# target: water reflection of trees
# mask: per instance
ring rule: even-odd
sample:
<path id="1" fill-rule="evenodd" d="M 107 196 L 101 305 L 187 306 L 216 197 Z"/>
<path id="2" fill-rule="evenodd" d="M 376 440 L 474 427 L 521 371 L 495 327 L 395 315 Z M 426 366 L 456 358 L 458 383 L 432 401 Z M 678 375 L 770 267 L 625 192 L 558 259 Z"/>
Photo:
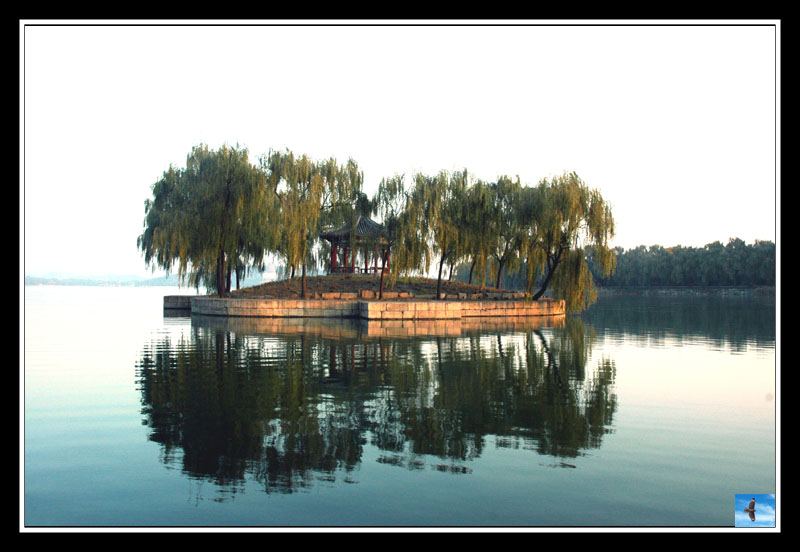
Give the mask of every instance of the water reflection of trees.
<path id="1" fill-rule="evenodd" d="M 432 469 L 469 474 L 469 461 L 480 457 L 489 440 L 494 446 L 520 448 L 563 459 L 573 458 L 601 445 L 617 406 L 614 391 L 614 362 L 601 358 L 587 375 L 593 336 L 578 319 L 569 319 L 565 327 L 490 334 L 477 332 L 463 337 L 334 339 L 302 333 L 296 336 L 252 335 L 193 325 L 188 335 L 153 343 L 144 349 L 137 367 L 150 439 L 161 444 L 165 464 L 180 465 L 185 474 L 237 490 L 249 478 L 259 481 L 267 492 L 294 492 L 318 483 L 353 480 L 367 446 L 379 450 L 377 461 L 410 469 Z"/>

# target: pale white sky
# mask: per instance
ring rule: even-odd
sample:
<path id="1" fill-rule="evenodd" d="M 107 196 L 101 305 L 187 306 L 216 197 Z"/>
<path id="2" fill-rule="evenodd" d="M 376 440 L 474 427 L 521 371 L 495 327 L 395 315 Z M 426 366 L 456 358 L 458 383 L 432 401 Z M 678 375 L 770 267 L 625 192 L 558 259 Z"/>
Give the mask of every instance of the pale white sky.
<path id="1" fill-rule="evenodd" d="M 271 149 L 287 149 L 316 158 L 355 159 L 364 171 L 367 191 L 371 196 L 381 178 L 394 174 L 462 169 L 489 181 L 502 174 L 517 175 L 527 184 L 572 170 L 611 203 L 617 226 L 616 245 L 700 246 L 732 237 L 777 241 L 780 96 L 779 21 L 650 23 L 539 24 L 375 24 L 279 25 L 135 24 L 54 22 L 22 21 L 20 26 L 21 132 L 21 245 L 25 274 L 149 274 L 136 247 L 151 186 L 170 164 L 182 165 L 191 147 L 204 142 L 214 149 L 225 143 L 248 147 L 253 161 Z"/>

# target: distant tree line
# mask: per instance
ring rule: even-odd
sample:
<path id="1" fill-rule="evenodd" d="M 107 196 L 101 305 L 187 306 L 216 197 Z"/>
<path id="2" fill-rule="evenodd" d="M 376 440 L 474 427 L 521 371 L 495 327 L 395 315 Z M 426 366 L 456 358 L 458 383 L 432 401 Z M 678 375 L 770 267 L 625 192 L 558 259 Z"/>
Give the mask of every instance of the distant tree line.
<path id="1" fill-rule="evenodd" d="M 584 249 L 584 254 L 595 284 L 601 287 L 717 286 L 776 286 L 776 252 L 774 242 L 757 240 L 751 245 L 738 238 L 731 238 L 726 246 L 718 241 L 699 247 L 686 247 L 682 246 L 666 247 L 658 245 L 646 246 L 642 245 L 628 250 L 618 247 L 613 249 L 616 265 L 615 271 L 604 276 L 594 258 L 591 246 Z M 501 286 L 505 289 L 525 290 L 524 268 L 502 276 Z M 454 280 L 468 282 L 469 265 L 462 263 L 456 268 Z"/>
<path id="2" fill-rule="evenodd" d="M 774 286 L 776 282 L 776 251 L 774 242 L 757 240 L 751 245 L 738 238 L 731 238 L 725 246 L 719 240 L 701 247 L 663 247 L 659 245 L 641 246 L 626 250 L 615 248 L 616 260 L 616 271 L 610 275 L 604 275 L 592 258 L 591 249 L 586 251 L 590 268 L 597 283 L 603 287 L 704 286 Z"/>

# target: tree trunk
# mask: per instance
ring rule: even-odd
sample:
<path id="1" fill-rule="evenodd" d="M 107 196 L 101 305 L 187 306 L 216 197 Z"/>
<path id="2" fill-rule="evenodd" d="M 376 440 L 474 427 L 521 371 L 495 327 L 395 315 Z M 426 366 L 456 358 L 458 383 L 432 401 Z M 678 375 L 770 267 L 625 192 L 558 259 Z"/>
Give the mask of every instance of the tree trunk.
<path id="1" fill-rule="evenodd" d="M 436 300 L 441 299 L 441 282 L 442 270 L 445 258 L 443 254 L 440 260 L 439 267 L 437 282 L 437 287 Z"/>
<path id="2" fill-rule="evenodd" d="M 223 215 L 220 231 L 217 266 L 216 284 L 219 298 L 224 298 L 226 289 L 225 290 L 226 263 L 224 245 L 224 240 L 226 225 L 226 219 Z M 230 189 L 230 181 L 228 181 L 227 186 L 224 213 L 227 214 L 230 203 L 231 190 Z"/>
<path id="3" fill-rule="evenodd" d="M 217 263 L 216 278 L 216 284 L 218 296 L 221 298 L 225 298 L 225 261 L 224 252 L 220 251 L 218 255 Z"/>
<path id="4" fill-rule="evenodd" d="M 306 264 L 304 263 L 302 264 L 301 289 L 301 298 L 304 299 L 306 298 Z"/>
<path id="5" fill-rule="evenodd" d="M 532 300 L 536 300 L 543 295 L 558 265 L 559 260 L 561 253 L 560 253 L 553 259 L 552 264 L 549 260 L 547 264 L 548 270 L 545 279 L 541 287 L 538 292 L 536 292 L 532 298 Z"/>
<path id="6" fill-rule="evenodd" d="M 530 293 L 531 282 L 530 281 L 530 270 L 529 266 L 530 260 L 530 256 L 528 256 L 524 264 L 525 276 L 525 286 L 524 288 L 526 295 Z"/>
<path id="7" fill-rule="evenodd" d="M 454 268 L 454 263 L 451 263 L 450 266 L 448 280 L 448 282 L 452 281 L 453 270 Z"/>
<path id="8" fill-rule="evenodd" d="M 225 281 L 226 293 L 230 293 L 231 289 L 232 277 L 232 268 L 230 264 L 226 267 L 226 277 Z"/>
<path id="9" fill-rule="evenodd" d="M 470 268 L 468 283 L 470 285 L 472 284 L 473 274 L 473 272 L 477 259 L 473 259 Z"/>
<path id="10" fill-rule="evenodd" d="M 380 279 L 379 288 L 379 299 L 382 299 L 383 288 L 384 284 L 384 278 L 386 263 L 386 258 L 387 254 L 385 249 L 382 255 L 382 262 Z"/>
<path id="11" fill-rule="evenodd" d="M 502 272 L 505 262 L 505 260 L 501 260 L 503 261 L 498 261 L 498 270 L 496 282 L 496 286 L 494 286 L 498 289 L 501 289 L 501 284 Z"/>

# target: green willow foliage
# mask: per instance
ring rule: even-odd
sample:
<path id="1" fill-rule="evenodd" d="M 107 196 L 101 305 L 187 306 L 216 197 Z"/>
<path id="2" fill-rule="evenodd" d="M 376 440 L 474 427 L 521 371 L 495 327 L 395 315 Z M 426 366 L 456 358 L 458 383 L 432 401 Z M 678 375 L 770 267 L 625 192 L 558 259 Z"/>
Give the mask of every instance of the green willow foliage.
<path id="1" fill-rule="evenodd" d="M 486 236 L 490 235 L 494 227 L 492 213 L 494 209 L 492 187 L 478 179 L 467 190 L 463 200 L 465 204 L 464 212 L 465 216 L 464 223 L 463 241 L 465 258 L 469 259 L 469 272 L 467 283 L 472 284 L 475 271 L 482 276 L 481 285 L 486 286 L 487 269 L 494 249 L 492 241 L 486 239 Z"/>
<path id="2" fill-rule="evenodd" d="M 551 283 L 556 293 L 566 299 L 568 310 L 574 311 L 586 308 L 596 300 L 596 287 L 584 253 L 584 248 L 591 247 L 600 275 L 607 276 L 615 270 L 616 258 L 609 244 L 615 229 L 610 207 L 603 199 L 599 191 L 588 188 L 574 172 L 547 180 L 543 180 L 534 188 L 529 189 L 526 200 L 522 202 L 526 207 L 530 224 L 523 243 L 527 271 L 526 290 L 532 292 L 536 289 L 532 299 L 539 299 Z"/>
<path id="3" fill-rule="evenodd" d="M 389 283 L 393 286 L 400 274 L 409 272 L 429 263 L 429 252 L 424 233 L 415 224 L 412 218 L 416 213 L 409 208 L 410 195 L 406 189 L 403 175 L 396 175 L 381 180 L 373 204 L 373 213 L 377 214 L 385 231 L 385 237 L 392 255 L 388 278 Z M 383 298 L 384 281 L 387 275 L 388 251 L 384 250 L 384 254 L 382 258 L 379 289 L 379 298 Z"/>
<path id="4" fill-rule="evenodd" d="M 250 163 L 247 150 L 225 146 L 215 151 L 201 144 L 191 150 L 184 168 L 170 167 L 152 187 L 153 197 L 145 202 L 144 230 L 136 242 L 147 265 L 170 270 L 176 266 L 181 280 L 215 289 L 222 298 L 231 288 L 231 272 L 244 273 L 249 269 L 263 270 L 265 257 L 269 253 L 279 254 L 289 266 L 303 266 L 303 294 L 305 295 L 305 265 L 315 262 L 313 255 L 314 245 L 322 225 L 355 219 L 356 209 L 368 210 L 361 190 L 363 175 L 353 160 L 341 167 L 334 159 L 314 163 L 305 155 L 297 157 L 290 152 L 273 152 L 261 158 L 258 167 Z"/>
<path id="5" fill-rule="evenodd" d="M 575 311 L 585 308 L 597 298 L 594 281 L 583 250 L 589 245 L 594 253 L 594 260 L 602 275 L 609 275 L 614 269 L 616 258 L 608 243 L 614 234 L 614 223 L 610 208 L 598 191 L 589 189 L 574 172 L 543 180 L 535 187 L 523 186 L 519 180 L 503 176 L 493 183 L 473 180 L 465 170 L 449 174 L 443 170 L 434 176 L 415 174 L 412 188 L 405 193 L 405 219 L 398 232 L 404 237 L 399 242 L 411 244 L 416 252 L 393 267 L 393 271 L 429 270 L 432 259 L 438 263 L 437 296 L 441 285 L 444 265 L 470 264 L 470 283 L 476 265 L 484 286 L 489 271 L 494 276 L 496 288 L 501 286 L 505 270 L 513 273 L 525 269 L 525 288 L 536 300 L 552 285 L 557 294 L 566 299 L 568 310 Z"/>
<path id="6" fill-rule="evenodd" d="M 640 287 L 663 286 L 774 286 L 776 282 L 776 251 L 774 242 L 756 240 L 751 246 L 738 238 L 731 238 L 726 246 L 717 240 L 700 248 L 676 246 L 666 248 L 658 245 L 642 246 L 627 250 L 616 248 L 614 252 L 617 260 L 617 270 L 613 276 L 604 276 L 597 270 L 591 251 L 587 251 L 594 276 L 602 286 L 612 287 L 631 286 Z"/>
<path id="7" fill-rule="evenodd" d="M 146 264 L 170 270 L 176 265 L 182 282 L 188 280 L 198 287 L 202 281 L 207 287 L 215 288 L 221 298 L 230 288 L 230 272 L 235 269 L 238 275 L 248 267 L 260 268 L 263 264 L 265 251 L 273 248 L 274 224 L 273 213 L 275 205 L 272 195 L 268 193 L 265 173 L 249 163 L 248 150 L 225 146 L 214 152 L 204 145 L 193 147 L 187 158 L 185 168 L 170 167 L 152 187 L 153 199 L 145 202 L 144 230 L 136 242 L 143 253 Z"/>
<path id="8" fill-rule="evenodd" d="M 276 218 L 280 221 L 278 254 L 286 261 L 287 266 L 302 268 L 302 297 L 306 297 L 306 268 L 309 263 L 316 265 L 322 258 L 313 256 L 320 231 L 323 227 L 347 223 L 355 225 L 359 212 L 369 211 L 371 206 L 361 191 L 363 184 L 363 173 L 352 158 L 342 167 L 332 158 L 317 164 L 304 155 L 297 158 L 291 151 L 281 152 L 272 152 L 261 159 L 261 167 L 268 176 L 270 187 L 279 200 L 279 210 Z"/>
<path id="9" fill-rule="evenodd" d="M 490 275 L 499 288 L 506 276 L 524 272 L 524 288 L 537 300 L 549 287 L 566 300 L 569 311 L 585 309 L 596 299 L 595 277 L 607 278 L 614 270 L 616 255 L 607 245 L 615 230 L 610 208 L 598 191 L 589 189 L 574 172 L 543 180 L 532 188 L 504 175 L 491 183 L 472 178 L 468 171 L 440 172 L 434 175 L 414 174 L 408 189 L 402 176 L 383 179 L 373 200 L 362 193 L 363 173 L 352 159 L 340 166 L 334 158 L 319 162 L 291 153 L 270 151 L 256 166 L 250 163 L 246 149 L 225 146 L 215 151 L 202 144 L 189 153 L 185 168 L 170 167 L 152 187 L 153 197 L 145 202 L 144 230 L 136 242 L 148 265 L 169 270 L 177 266 L 182 281 L 213 288 L 221 298 L 231 289 L 231 273 L 239 277 L 249 270 L 263 270 L 266 254 L 277 254 L 289 269 L 302 269 L 302 297 L 306 295 L 305 277 L 307 266 L 317 268 L 329 259 L 328 245 L 318 238 L 323 228 L 351 224 L 354 233 L 358 216 L 378 214 L 392 251 L 391 263 L 384 257 L 381 272 L 381 292 L 387 265 L 390 285 L 401 275 L 429 271 L 433 262 L 437 263 L 439 295 L 445 267 L 449 267 L 450 279 L 457 264 L 468 263 L 470 282 L 476 267 L 483 286 Z M 589 247 L 596 274 L 590 270 L 584 250 Z"/>
<path id="10" fill-rule="evenodd" d="M 425 272 L 429 271 L 432 258 L 438 259 L 437 297 L 441 294 L 442 270 L 446 262 L 453 262 L 463 254 L 463 244 L 460 240 L 463 229 L 463 193 L 466 188 L 466 172 L 449 174 L 441 170 L 437 175 L 431 176 L 420 174 L 414 174 L 414 185 L 410 192 L 407 208 L 409 215 L 406 222 L 412 225 L 407 236 L 411 240 L 410 232 L 414 233 L 415 241 L 428 244 L 421 256 Z"/>
<path id="11" fill-rule="evenodd" d="M 525 240 L 527 230 L 534 227 L 529 223 L 536 219 L 528 218 L 532 211 L 526 211 L 531 205 L 526 203 L 525 192 L 518 178 L 513 182 L 508 176 L 501 176 L 496 183 L 489 185 L 490 193 L 489 197 L 490 201 L 488 215 L 489 226 L 487 235 L 492 238 L 489 247 L 490 256 L 494 263 L 496 278 L 495 287 L 500 288 L 503 270 L 507 268 L 515 271 L 519 268 L 521 248 Z"/>

